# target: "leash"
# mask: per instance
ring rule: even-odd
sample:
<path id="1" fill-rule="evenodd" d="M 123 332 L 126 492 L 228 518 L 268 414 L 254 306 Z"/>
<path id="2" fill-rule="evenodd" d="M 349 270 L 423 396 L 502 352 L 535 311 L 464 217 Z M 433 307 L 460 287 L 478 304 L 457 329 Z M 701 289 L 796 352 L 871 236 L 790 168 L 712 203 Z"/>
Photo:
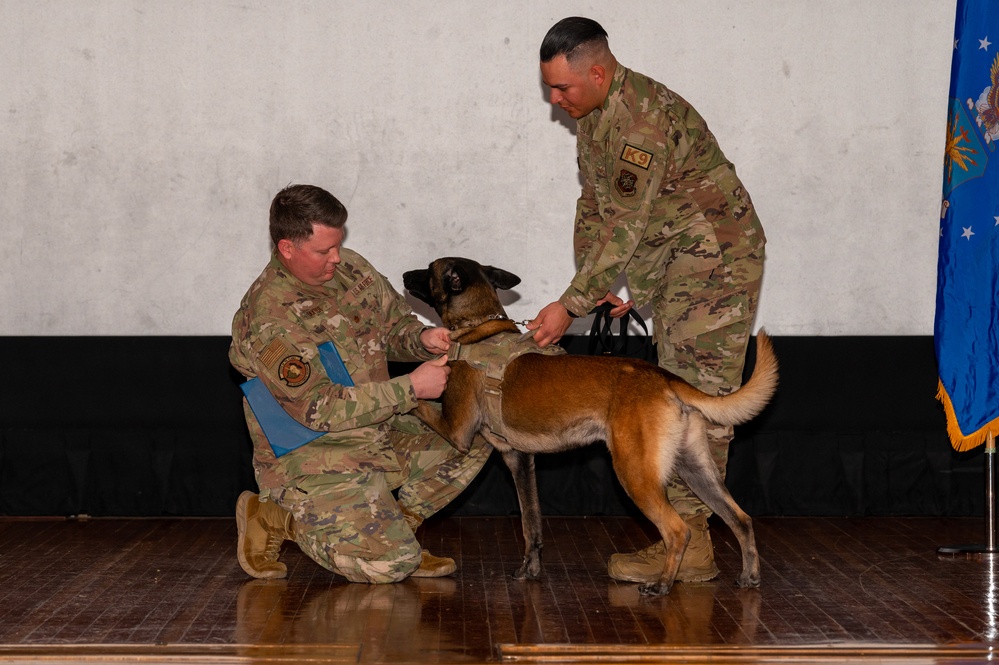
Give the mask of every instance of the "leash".
<path id="1" fill-rule="evenodd" d="M 643 332 L 643 343 L 640 349 L 640 357 L 647 360 L 653 357 L 648 328 L 643 318 L 632 308 L 626 315 L 619 318 L 619 334 L 614 336 L 612 329 L 614 318 L 609 315 L 615 305 L 604 303 L 590 311 L 594 318 L 589 337 L 589 355 L 627 355 L 628 330 L 630 319 L 634 319 Z M 515 321 L 504 315 L 495 314 L 487 317 L 485 321 L 500 320 L 509 321 L 521 327 L 526 327 L 530 319 Z M 532 337 L 537 333 L 536 329 L 527 331 L 518 338 L 518 342 Z M 456 347 L 448 356 L 455 360 L 460 352 Z"/>
<path id="2" fill-rule="evenodd" d="M 612 331 L 612 325 L 614 320 L 610 315 L 613 305 L 609 303 L 603 303 L 595 308 L 590 312 L 594 317 L 589 336 L 589 355 L 603 355 L 624 356 L 628 355 L 628 331 L 630 320 L 634 319 L 644 333 L 640 357 L 647 360 L 650 356 L 651 348 L 648 328 L 644 320 L 633 308 L 628 311 L 627 315 L 619 318 L 619 333 L 616 337 Z"/>

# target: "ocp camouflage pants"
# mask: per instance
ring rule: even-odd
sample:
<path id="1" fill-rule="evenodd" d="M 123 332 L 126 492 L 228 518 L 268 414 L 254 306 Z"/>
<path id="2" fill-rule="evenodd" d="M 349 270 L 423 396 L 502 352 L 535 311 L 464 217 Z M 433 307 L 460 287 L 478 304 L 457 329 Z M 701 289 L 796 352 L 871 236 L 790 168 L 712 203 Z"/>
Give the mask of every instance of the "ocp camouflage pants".
<path id="1" fill-rule="evenodd" d="M 271 490 L 270 497 L 294 515 L 296 527 L 296 542 L 305 553 L 321 565 L 355 582 L 386 583 L 402 581 L 420 566 L 422 549 L 401 511 L 401 506 L 421 518 L 429 517 L 451 502 L 475 477 L 493 449 L 479 439 L 467 455 L 460 453 L 439 436 L 425 429 L 419 433 L 393 430 L 390 436 L 402 470 L 399 474 L 365 469 L 296 477 L 285 487 Z"/>
<path id="2" fill-rule="evenodd" d="M 705 273 L 697 273 L 667 284 L 653 304 L 654 328 L 660 366 L 707 393 L 715 395 L 729 394 L 741 385 L 746 353 L 757 306 L 763 270 L 763 251 Z M 709 510 L 677 476 L 667 485 L 667 496 L 678 513 L 684 518 L 699 514 L 711 514 Z M 707 434 L 712 456 L 724 481 L 733 429 L 709 424 Z"/>

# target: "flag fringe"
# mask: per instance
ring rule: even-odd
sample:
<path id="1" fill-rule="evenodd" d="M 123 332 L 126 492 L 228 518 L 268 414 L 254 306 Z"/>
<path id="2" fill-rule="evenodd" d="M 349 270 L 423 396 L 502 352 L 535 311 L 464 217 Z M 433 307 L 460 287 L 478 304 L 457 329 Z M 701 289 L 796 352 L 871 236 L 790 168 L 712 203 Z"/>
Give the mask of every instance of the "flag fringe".
<path id="1" fill-rule="evenodd" d="M 987 423 L 976 432 L 966 435 L 960 429 L 952 403 L 942 383 L 938 380 L 938 389 L 936 397 L 943 404 L 946 416 L 948 434 L 954 449 L 959 452 L 969 451 L 986 442 L 991 433 L 994 437 L 999 436 L 999 417 Z"/>

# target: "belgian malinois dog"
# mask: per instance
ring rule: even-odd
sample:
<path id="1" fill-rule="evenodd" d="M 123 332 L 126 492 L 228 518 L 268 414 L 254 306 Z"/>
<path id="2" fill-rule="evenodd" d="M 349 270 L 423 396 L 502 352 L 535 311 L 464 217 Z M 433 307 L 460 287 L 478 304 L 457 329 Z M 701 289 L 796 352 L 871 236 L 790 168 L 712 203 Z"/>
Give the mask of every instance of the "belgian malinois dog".
<path id="1" fill-rule="evenodd" d="M 681 476 L 698 497 L 733 530 L 741 546 L 743 569 L 736 582 L 738 587 L 758 587 L 761 571 L 751 519 L 732 499 L 711 457 L 705 433 L 706 424 L 737 425 L 757 416 L 776 391 L 779 367 L 768 336 L 762 330 L 757 337 L 757 359 L 751 379 L 737 391 L 727 396 L 709 396 L 655 365 L 641 360 L 618 357 L 525 353 L 510 360 L 499 384 L 499 409 L 486 403 L 490 389 L 486 371 L 460 359 L 450 361 L 451 373 L 438 410 L 423 402 L 415 413 L 459 450 L 467 452 L 478 433 L 499 451 L 513 476 L 521 508 L 525 550 L 524 561 L 514 577 L 533 580 L 541 576 L 541 520 L 533 455 L 564 450 L 604 441 L 610 450 L 616 475 L 633 502 L 656 526 L 666 545 L 667 557 L 660 579 L 640 587 L 642 595 L 669 594 L 690 536 L 689 529 L 666 499 L 666 484 L 674 474 Z M 405 272 L 404 284 L 411 294 L 433 307 L 459 347 L 466 349 L 498 335 L 524 336 L 507 316 L 495 290 L 515 287 L 521 279 L 510 272 L 463 258 L 440 258 L 425 269 Z"/>

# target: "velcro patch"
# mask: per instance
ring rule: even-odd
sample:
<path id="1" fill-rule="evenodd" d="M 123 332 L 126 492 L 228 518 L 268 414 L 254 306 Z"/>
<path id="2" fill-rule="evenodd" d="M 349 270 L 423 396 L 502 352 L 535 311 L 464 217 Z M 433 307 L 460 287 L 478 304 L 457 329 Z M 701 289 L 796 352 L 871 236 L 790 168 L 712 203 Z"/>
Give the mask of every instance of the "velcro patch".
<path id="1" fill-rule="evenodd" d="M 636 193 L 636 184 L 638 179 L 636 175 L 627 170 L 622 169 L 619 176 L 615 182 L 615 187 L 620 195 L 623 197 L 633 197 Z"/>
<path id="2" fill-rule="evenodd" d="M 285 357 L 281 362 L 278 371 L 279 378 L 285 382 L 289 387 L 299 387 L 307 382 L 311 374 L 311 365 L 307 362 L 299 355 L 293 355 Z"/>
<path id="3" fill-rule="evenodd" d="M 302 317 L 306 319 L 310 319 L 315 317 L 321 314 L 329 308 L 329 302 L 323 302 L 316 305 L 309 309 L 302 312 Z"/>
<path id="4" fill-rule="evenodd" d="M 372 276 L 368 275 L 358 283 L 351 289 L 351 294 L 356 297 L 364 290 L 371 286 L 374 282 L 374 278 Z"/>
<path id="5" fill-rule="evenodd" d="M 265 366 L 269 368 L 273 367 L 282 356 L 288 353 L 289 350 L 281 338 L 276 338 L 260 353 L 260 360 Z"/>
<path id="6" fill-rule="evenodd" d="M 626 144 L 623 149 L 620 160 L 633 164 L 647 171 L 651 164 L 653 156 L 651 153 L 628 144 Z"/>

